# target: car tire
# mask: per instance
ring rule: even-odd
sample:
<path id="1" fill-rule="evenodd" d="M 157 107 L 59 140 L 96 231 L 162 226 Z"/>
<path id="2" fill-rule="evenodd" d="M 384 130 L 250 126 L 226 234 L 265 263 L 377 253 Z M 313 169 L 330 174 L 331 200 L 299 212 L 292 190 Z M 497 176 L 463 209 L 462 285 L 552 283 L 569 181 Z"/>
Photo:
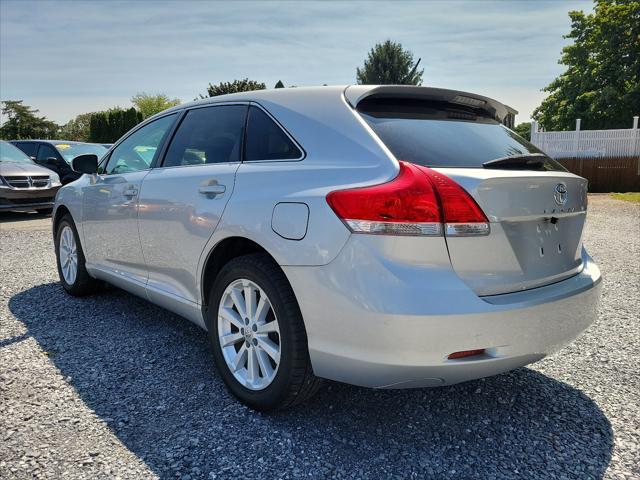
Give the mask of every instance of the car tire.
<path id="1" fill-rule="evenodd" d="M 100 284 L 100 282 L 89 275 L 85 266 L 85 259 L 77 231 L 71 215 L 67 214 L 58 223 L 56 229 L 55 241 L 56 261 L 60 281 L 66 292 L 74 296 L 84 296 L 96 292 Z M 75 266 L 75 275 L 73 270 Z"/>
<path id="2" fill-rule="evenodd" d="M 265 411 L 287 408 L 303 402 L 315 394 L 321 383 L 320 379 L 314 376 L 308 352 L 307 337 L 301 313 L 294 293 L 286 277 L 280 268 L 268 255 L 259 253 L 235 258 L 222 267 L 210 292 L 210 307 L 206 312 L 206 323 L 216 365 L 224 382 L 234 395 L 253 409 Z M 254 314 L 247 313 L 245 319 L 241 318 L 241 309 L 233 302 L 235 290 L 246 311 L 253 310 Z M 223 346 L 220 338 L 241 337 L 232 345 Z M 237 325 L 228 320 L 230 311 L 234 322 L 245 320 L 245 334 L 241 333 L 242 324 Z M 253 308 L 246 306 L 247 288 L 255 290 L 249 303 Z M 244 348 L 247 360 L 234 362 L 239 354 Z M 244 367 L 233 371 L 232 365 L 241 363 Z M 250 365 L 251 358 L 254 366 L 252 376 Z M 273 357 L 279 358 L 277 364 Z"/>

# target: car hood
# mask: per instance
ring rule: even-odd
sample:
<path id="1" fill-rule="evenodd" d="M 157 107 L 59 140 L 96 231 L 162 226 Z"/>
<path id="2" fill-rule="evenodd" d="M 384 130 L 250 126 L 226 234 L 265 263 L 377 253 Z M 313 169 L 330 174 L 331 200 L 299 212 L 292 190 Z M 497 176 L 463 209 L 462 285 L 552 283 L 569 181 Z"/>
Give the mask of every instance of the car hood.
<path id="1" fill-rule="evenodd" d="M 48 169 L 35 164 L 2 161 L 0 164 L 0 176 L 32 176 L 51 175 L 55 173 Z"/>

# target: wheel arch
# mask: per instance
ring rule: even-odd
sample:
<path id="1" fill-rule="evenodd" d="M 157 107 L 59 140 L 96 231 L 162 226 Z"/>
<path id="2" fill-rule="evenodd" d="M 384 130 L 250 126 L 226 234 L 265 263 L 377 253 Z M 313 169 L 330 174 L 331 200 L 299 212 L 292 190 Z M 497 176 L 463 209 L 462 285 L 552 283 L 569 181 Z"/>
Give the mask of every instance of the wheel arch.
<path id="1" fill-rule="evenodd" d="M 262 246 L 253 240 L 246 237 L 238 236 L 231 236 L 223 239 L 216 244 L 207 255 L 201 275 L 201 294 L 203 313 L 209 303 L 209 293 L 218 274 L 225 264 L 231 260 L 240 256 L 255 253 L 263 253 L 267 255 L 278 265 L 278 263 L 273 256 Z"/>
<path id="2" fill-rule="evenodd" d="M 59 205 L 56 209 L 54 214 L 52 223 L 54 238 L 56 234 L 59 223 L 64 216 L 68 214 L 73 218 L 70 210 L 64 205 Z M 75 224 L 75 219 L 74 222 Z"/>

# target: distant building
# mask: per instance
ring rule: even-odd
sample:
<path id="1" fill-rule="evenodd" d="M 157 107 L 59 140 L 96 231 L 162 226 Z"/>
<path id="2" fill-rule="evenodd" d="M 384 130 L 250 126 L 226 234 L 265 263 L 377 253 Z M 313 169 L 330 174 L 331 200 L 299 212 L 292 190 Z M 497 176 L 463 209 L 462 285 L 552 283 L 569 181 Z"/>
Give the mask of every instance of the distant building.
<path id="1" fill-rule="evenodd" d="M 515 118 L 518 113 L 518 111 L 507 105 L 504 106 L 508 109 L 508 113 L 503 120 L 503 124 L 512 130 L 515 126 Z"/>

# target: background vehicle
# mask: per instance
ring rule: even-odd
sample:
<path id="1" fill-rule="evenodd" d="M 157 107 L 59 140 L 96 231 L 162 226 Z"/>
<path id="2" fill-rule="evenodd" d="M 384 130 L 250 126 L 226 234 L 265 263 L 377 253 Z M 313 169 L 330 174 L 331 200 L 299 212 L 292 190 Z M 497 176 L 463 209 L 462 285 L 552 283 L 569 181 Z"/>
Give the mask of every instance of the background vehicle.
<path id="1" fill-rule="evenodd" d="M 37 165 L 19 149 L 7 142 L 0 140 L 0 211 L 8 210 L 23 211 L 36 210 L 40 212 L 47 212 L 51 211 L 56 193 L 61 185 L 59 177 L 55 172 Z"/>
<path id="2" fill-rule="evenodd" d="M 37 163 L 56 172 L 61 179 L 62 184 L 70 183 L 80 177 L 78 173 L 73 171 L 70 165 L 71 160 L 75 157 L 84 154 L 94 154 L 101 158 L 108 150 L 100 144 L 89 143 L 60 140 L 13 140 L 11 142 L 29 156 Z"/>
<path id="3" fill-rule="evenodd" d="M 587 181 L 572 174 L 500 123 L 507 109 L 492 99 L 469 93 L 431 88 L 390 86 L 349 86 L 256 91 L 216 97 L 169 109 L 145 121 L 114 146 L 98 166 L 95 157 L 75 158 L 73 168 L 89 174 L 60 190 L 53 222 L 60 280 L 69 294 L 82 295 L 95 291 L 97 279 L 110 282 L 179 314 L 207 329 L 220 374 L 232 392 L 252 407 L 264 410 L 289 406 L 306 399 L 317 387 L 319 377 L 375 388 L 440 386 L 503 372 L 539 360 L 574 338 L 595 319 L 601 273 L 582 246 L 581 236 L 587 208 Z"/>

